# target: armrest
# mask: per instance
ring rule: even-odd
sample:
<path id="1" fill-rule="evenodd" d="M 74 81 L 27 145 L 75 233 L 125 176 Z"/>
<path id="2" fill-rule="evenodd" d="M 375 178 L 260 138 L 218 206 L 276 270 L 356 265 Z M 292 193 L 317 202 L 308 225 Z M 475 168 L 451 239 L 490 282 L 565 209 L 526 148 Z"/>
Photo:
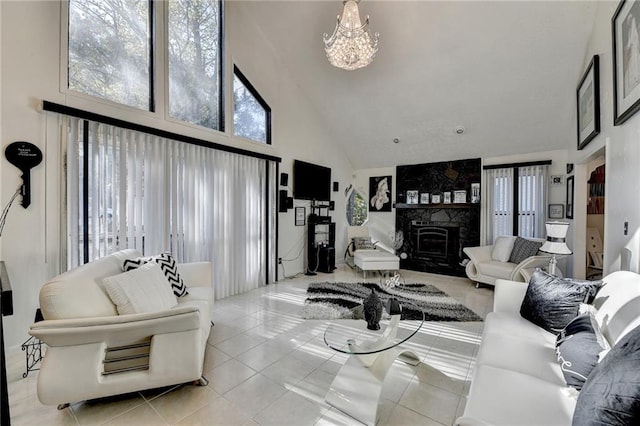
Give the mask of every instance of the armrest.
<path id="1" fill-rule="evenodd" d="M 510 280 L 517 281 L 522 281 L 523 278 L 520 272 L 523 269 L 544 268 L 548 266 L 550 260 L 549 256 L 545 256 L 535 255 L 537 256 L 532 256 L 525 259 L 517 265 L 511 273 Z"/>
<path id="2" fill-rule="evenodd" d="M 183 279 L 187 288 L 192 287 L 212 287 L 212 266 L 211 262 L 193 262 L 189 263 L 179 264 L 178 267 L 179 272 Z"/>
<path id="3" fill-rule="evenodd" d="M 467 247 L 463 248 L 464 253 L 469 257 L 471 261 L 477 264 L 488 261 L 492 261 L 492 257 L 491 257 L 493 249 L 493 244 L 488 246 Z"/>
<path id="4" fill-rule="evenodd" d="M 106 317 L 68 319 L 56 320 L 44 320 L 31 325 L 29 334 L 41 340 L 49 346 L 68 346 L 102 342 L 109 344 L 139 340 L 158 334 L 171 333 L 191 330 L 200 328 L 200 315 L 196 306 L 186 306 L 164 311 L 150 313 L 112 316 Z"/>
<path id="5" fill-rule="evenodd" d="M 516 313 L 519 315 L 521 305 L 528 287 L 528 283 L 512 281 L 501 279 L 497 279 L 495 284 L 494 297 L 494 303 L 493 312 L 507 312 Z"/>

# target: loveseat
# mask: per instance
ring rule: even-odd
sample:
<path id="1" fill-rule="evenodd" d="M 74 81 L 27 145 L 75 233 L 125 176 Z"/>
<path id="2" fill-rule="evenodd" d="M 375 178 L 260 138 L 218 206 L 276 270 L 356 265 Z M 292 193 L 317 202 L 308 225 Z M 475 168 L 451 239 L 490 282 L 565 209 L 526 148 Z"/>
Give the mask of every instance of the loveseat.
<path id="1" fill-rule="evenodd" d="M 495 285 L 496 279 L 503 279 L 527 283 L 534 269 L 547 267 L 549 263 L 549 255 L 538 255 L 537 250 L 545 240 L 533 238 L 509 237 L 498 237 L 493 245 L 462 248 L 464 252 L 469 258 L 469 262 L 466 264 L 465 271 L 469 279 L 477 283 Z M 513 252 L 514 244 L 520 241 L 537 243 L 526 256 L 515 256 Z M 561 275 L 562 271 L 557 268 L 557 274 Z"/>
<path id="2" fill-rule="evenodd" d="M 555 350 L 557 336 L 523 318 L 520 311 L 529 284 L 498 279 L 495 286 L 494 309 L 486 318 L 481 342 L 463 416 L 457 419 L 455 424 L 461 426 L 494 425 L 571 425 L 575 410 L 583 416 L 574 425 L 599 424 L 598 415 L 606 411 L 606 407 L 613 395 L 611 383 L 619 382 L 626 373 L 635 373 L 630 390 L 640 399 L 640 380 L 637 372 L 640 366 L 640 275 L 626 271 L 619 271 L 610 274 L 603 279 L 604 285 L 598 292 L 593 302 L 595 322 L 612 349 L 605 355 L 606 351 L 598 355 L 598 375 L 594 369 L 588 377 L 578 397 L 576 390 L 568 387 Z M 602 378 L 601 371 L 612 366 L 625 367 L 631 371 L 618 375 L 605 386 L 598 381 Z M 636 352 L 627 365 L 616 358 L 614 353 L 632 345 L 624 340 L 635 339 Z M 587 401 L 597 393 L 606 391 L 611 393 L 601 398 L 596 394 L 596 403 Z M 628 424 L 606 421 L 601 424 Z M 640 406 L 635 406 L 636 413 L 640 417 Z M 593 411 L 584 413 L 585 408 Z"/>
<path id="3" fill-rule="evenodd" d="M 106 287 L 109 277 L 130 277 L 134 274 L 147 273 L 141 266 L 139 271 L 123 272 L 124 260 L 141 258 L 140 252 L 128 249 L 101 258 L 59 275 L 45 284 L 40 290 L 40 307 L 45 320 L 32 324 L 29 333 L 45 343 L 47 348 L 38 377 L 37 394 L 42 404 L 65 406 L 72 402 L 195 381 L 206 385 L 206 380 L 202 375 L 205 349 L 210 330 L 213 299 L 210 262 L 198 262 L 178 265 L 178 272 L 189 293 L 177 298 L 162 271 L 153 265 L 144 267 L 160 275 L 154 277 L 174 306 L 168 309 L 147 311 L 143 313 L 119 314 L 121 306 L 114 303 Z M 156 295 L 149 293 L 141 302 L 148 305 Z"/>

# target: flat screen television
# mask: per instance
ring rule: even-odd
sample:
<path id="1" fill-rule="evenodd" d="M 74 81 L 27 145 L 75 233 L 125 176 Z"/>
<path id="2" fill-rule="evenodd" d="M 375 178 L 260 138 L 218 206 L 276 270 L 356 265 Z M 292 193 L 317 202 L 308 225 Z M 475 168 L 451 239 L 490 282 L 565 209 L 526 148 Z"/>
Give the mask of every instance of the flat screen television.
<path id="1" fill-rule="evenodd" d="M 305 200 L 330 201 L 331 172 L 330 168 L 298 160 L 294 160 L 293 171 L 293 197 L 296 199 Z"/>

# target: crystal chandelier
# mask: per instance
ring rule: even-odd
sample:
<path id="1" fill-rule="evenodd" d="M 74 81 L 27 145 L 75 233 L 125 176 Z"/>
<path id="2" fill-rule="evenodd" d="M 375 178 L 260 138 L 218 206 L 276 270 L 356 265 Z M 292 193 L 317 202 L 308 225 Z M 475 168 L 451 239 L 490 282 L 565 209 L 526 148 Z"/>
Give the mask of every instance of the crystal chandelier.
<path id="1" fill-rule="evenodd" d="M 372 37 L 368 30 L 369 16 L 365 16 L 364 24 L 361 23 L 358 7 L 359 0 L 343 0 L 344 8 L 342 13 L 342 17 L 338 16 L 336 27 L 330 38 L 326 32 L 323 36 L 327 58 L 332 65 L 347 70 L 353 70 L 367 66 L 371 63 L 378 49 L 379 34 L 375 33 Z"/>

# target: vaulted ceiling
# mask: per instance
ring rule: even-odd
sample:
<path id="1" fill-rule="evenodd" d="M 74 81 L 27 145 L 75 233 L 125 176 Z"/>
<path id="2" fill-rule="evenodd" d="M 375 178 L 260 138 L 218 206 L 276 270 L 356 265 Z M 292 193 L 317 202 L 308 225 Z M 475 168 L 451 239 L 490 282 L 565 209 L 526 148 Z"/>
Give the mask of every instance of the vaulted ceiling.
<path id="1" fill-rule="evenodd" d="M 360 4 L 361 15 L 369 14 L 371 31 L 380 33 L 380 50 L 371 66 L 355 71 L 345 71 L 332 67 L 325 58 L 321 34 L 333 32 L 336 16 L 342 11 L 342 1 L 309 0 L 277 1 L 262 0 L 241 2 L 267 39 L 276 47 L 293 78 L 342 143 L 351 162 L 356 169 L 480 157 L 498 156 L 566 148 L 575 140 L 575 89 L 584 69 L 586 48 L 594 22 L 596 3 L 588 1 L 402 1 L 362 0 Z M 464 126 L 465 132 L 460 135 L 455 132 L 456 126 Z"/>

